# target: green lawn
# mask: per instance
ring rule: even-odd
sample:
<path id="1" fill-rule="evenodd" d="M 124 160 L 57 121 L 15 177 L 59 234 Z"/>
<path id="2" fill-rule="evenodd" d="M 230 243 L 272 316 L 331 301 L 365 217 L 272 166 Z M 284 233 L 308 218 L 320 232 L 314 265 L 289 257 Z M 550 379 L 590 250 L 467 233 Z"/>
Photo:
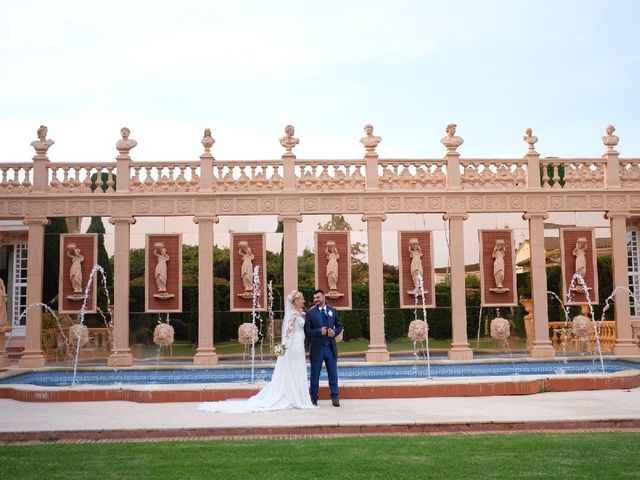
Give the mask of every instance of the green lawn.
<path id="1" fill-rule="evenodd" d="M 161 354 L 162 358 L 171 357 L 190 357 L 194 355 L 196 348 L 195 344 L 177 342 L 172 346 L 171 353 L 169 349 L 163 348 Z M 365 353 L 368 347 L 368 340 L 364 339 L 358 339 L 340 343 L 338 347 L 340 352 L 345 353 Z M 244 346 L 234 341 L 215 344 L 218 355 L 242 354 L 244 350 Z M 390 352 L 413 352 L 413 342 L 408 339 L 402 338 L 388 343 L 387 347 Z M 432 350 L 445 350 L 449 349 L 451 341 L 445 340 L 429 339 L 429 348 Z M 481 338 L 479 345 L 479 349 L 499 351 L 496 343 L 493 339 Z M 157 347 L 146 346 L 144 350 L 144 358 L 156 357 L 157 353 Z M 515 348 L 521 350 L 525 349 L 526 341 L 519 339 L 515 339 Z M 471 348 L 476 349 L 476 339 L 469 339 Z M 268 343 L 265 342 L 263 346 L 263 352 L 268 354 Z"/>
<path id="2" fill-rule="evenodd" d="M 547 434 L 532 434 L 366 437 L 277 440 L 97 444 L 60 444 L 0 447 L 0 478 L 5 479 L 184 479 L 308 479 L 319 478 L 342 479 L 391 479 L 418 478 L 443 480 L 452 479 L 532 479 L 587 480 L 634 479 L 640 477 L 640 433 L 619 433 Z"/>

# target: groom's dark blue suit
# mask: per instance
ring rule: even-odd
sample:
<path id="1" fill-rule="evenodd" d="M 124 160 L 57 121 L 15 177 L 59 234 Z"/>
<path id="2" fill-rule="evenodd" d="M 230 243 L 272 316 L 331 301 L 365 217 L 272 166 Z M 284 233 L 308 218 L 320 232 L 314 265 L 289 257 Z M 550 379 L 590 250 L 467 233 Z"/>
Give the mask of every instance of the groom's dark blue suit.
<path id="1" fill-rule="evenodd" d="M 326 304 L 323 312 L 317 305 L 307 311 L 305 322 L 305 339 L 309 347 L 310 371 L 310 397 L 316 402 L 318 398 L 319 380 L 323 362 L 325 363 L 327 371 L 331 395 L 333 397 L 338 397 L 337 359 L 338 355 L 335 337 L 339 335 L 342 331 L 343 327 L 339 319 L 337 310 Z M 322 334 L 322 326 L 335 330 L 335 336 L 331 337 Z"/>

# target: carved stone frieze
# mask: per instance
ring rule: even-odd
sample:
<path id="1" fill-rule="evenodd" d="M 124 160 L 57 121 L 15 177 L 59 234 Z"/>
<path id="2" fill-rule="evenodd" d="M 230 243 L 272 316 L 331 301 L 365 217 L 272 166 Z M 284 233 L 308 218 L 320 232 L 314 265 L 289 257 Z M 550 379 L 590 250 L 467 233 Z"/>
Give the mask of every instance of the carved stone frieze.
<path id="1" fill-rule="evenodd" d="M 466 210 L 466 204 L 465 197 L 457 196 L 453 196 L 446 199 L 446 206 L 447 210 Z"/>
<path id="2" fill-rule="evenodd" d="M 379 212 L 384 211 L 384 199 L 379 197 L 374 197 L 372 198 L 366 198 L 363 203 L 364 207 L 364 210 L 368 212 L 371 211 Z"/>
<path id="3" fill-rule="evenodd" d="M 245 214 L 254 213 L 258 213 L 258 203 L 256 199 L 237 199 L 236 202 L 236 210 L 240 213 Z"/>
<path id="4" fill-rule="evenodd" d="M 141 214 L 145 214 L 150 212 L 151 204 L 149 200 L 137 200 L 135 203 L 135 208 L 136 212 Z"/>
<path id="5" fill-rule="evenodd" d="M 234 204 L 233 205 L 233 200 L 228 199 L 224 199 L 220 201 L 220 210 L 223 212 L 232 212 Z"/>
<path id="6" fill-rule="evenodd" d="M 207 214 L 214 214 L 216 211 L 216 200 L 196 200 L 195 203 L 195 213 L 201 216 Z"/>
<path id="7" fill-rule="evenodd" d="M 550 197 L 551 210 L 552 209 L 562 209 L 564 206 L 564 200 L 565 200 L 563 196 L 554 195 Z"/>
<path id="8" fill-rule="evenodd" d="M 487 202 L 487 208 L 494 211 L 497 210 L 505 210 L 507 207 L 507 200 L 506 196 L 501 195 L 499 196 L 494 196 L 488 197 Z"/>
<path id="9" fill-rule="evenodd" d="M 322 202 L 326 210 L 330 212 L 339 212 L 343 210 L 342 199 L 334 198 L 330 198 L 328 199 L 322 201 Z"/>
<path id="10" fill-rule="evenodd" d="M 509 203 L 510 207 L 512 210 L 516 210 L 523 209 L 524 207 L 524 201 L 522 196 L 518 195 L 519 196 L 513 196 L 509 197 Z"/>
<path id="11" fill-rule="evenodd" d="M 632 208 L 640 208 L 640 195 L 632 195 L 630 201 Z"/>
<path id="12" fill-rule="evenodd" d="M 416 210 L 420 211 L 424 210 L 424 198 L 422 197 L 407 197 L 405 200 L 405 208 L 408 210 Z"/>
<path id="13" fill-rule="evenodd" d="M 274 200 L 270 199 L 263 199 L 261 205 L 262 205 L 261 209 L 266 212 L 274 212 L 275 210 L 275 206 L 276 204 Z"/>
<path id="14" fill-rule="evenodd" d="M 303 202 L 305 212 L 306 211 L 316 211 L 318 207 L 318 200 L 315 198 L 305 198 Z"/>
<path id="15" fill-rule="evenodd" d="M 115 216 L 124 216 L 132 214 L 132 205 L 130 201 L 126 200 L 117 200 L 112 202 L 111 207 L 111 214 Z"/>
<path id="16" fill-rule="evenodd" d="M 471 210 L 480 210 L 482 209 L 484 204 L 483 197 L 479 196 L 471 196 L 469 202 L 469 206 Z"/>
<path id="17" fill-rule="evenodd" d="M 89 203 L 85 201 L 70 201 L 69 204 L 69 213 L 74 216 L 88 216 L 89 212 Z"/>
<path id="18" fill-rule="evenodd" d="M 61 215 L 65 214 L 65 202 L 63 201 L 55 201 L 51 203 L 51 213 L 55 215 Z"/>
<path id="19" fill-rule="evenodd" d="M 589 195 L 590 208 L 596 209 L 600 209 L 604 208 L 604 201 L 603 196 L 599 195 L 591 195 L 590 197 Z"/>
<path id="20" fill-rule="evenodd" d="M 157 214 L 162 215 L 169 215 L 173 213 L 174 209 L 174 204 L 173 200 L 168 200 L 163 199 L 159 200 L 152 200 L 152 211 Z"/>
<path id="21" fill-rule="evenodd" d="M 626 197 L 623 195 L 608 195 L 607 198 L 607 207 L 610 209 L 627 209 L 627 204 Z"/>
<path id="22" fill-rule="evenodd" d="M 284 199 L 280 199 L 278 207 L 278 211 L 282 213 L 292 213 L 300 211 L 299 200 L 291 198 L 286 198 Z"/>
<path id="23" fill-rule="evenodd" d="M 95 213 L 97 213 L 101 215 L 106 214 L 108 211 L 108 201 L 104 201 L 100 200 L 102 201 L 95 201 L 93 204 L 93 209 Z"/>
<path id="24" fill-rule="evenodd" d="M 541 211 L 546 210 L 547 206 L 546 198 L 542 196 L 534 196 L 532 197 L 528 197 L 526 203 L 526 209 L 532 211 Z"/>
<path id="25" fill-rule="evenodd" d="M 22 202 L 9 202 L 9 206 L 8 209 L 10 214 L 13 215 L 19 215 L 21 214 L 23 210 L 23 206 Z"/>
<path id="26" fill-rule="evenodd" d="M 389 210 L 398 210 L 401 206 L 401 201 L 400 197 L 392 197 L 387 199 L 387 206 Z"/>
<path id="27" fill-rule="evenodd" d="M 443 202 L 441 197 L 429 197 L 428 202 L 429 207 L 433 210 L 438 210 L 442 209 Z"/>
<path id="28" fill-rule="evenodd" d="M 567 200 L 567 207 L 571 209 L 580 209 L 578 210 L 586 209 L 588 205 L 588 201 L 586 196 L 576 196 L 574 197 L 569 197 Z"/>
<path id="29" fill-rule="evenodd" d="M 179 200 L 177 203 L 177 211 L 182 214 L 187 215 L 191 212 L 192 212 L 192 201 L 190 200 Z"/>
<path id="30" fill-rule="evenodd" d="M 359 210 L 359 206 L 360 204 L 359 199 L 355 198 L 350 198 L 346 200 L 346 209 L 349 211 L 355 211 Z"/>
<path id="31" fill-rule="evenodd" d="M 45 201 L 36 201 L 32 202 L 27 202 L 27 216 L 40 216 L 45 215 L 47 211 L 47 207 Z"/>

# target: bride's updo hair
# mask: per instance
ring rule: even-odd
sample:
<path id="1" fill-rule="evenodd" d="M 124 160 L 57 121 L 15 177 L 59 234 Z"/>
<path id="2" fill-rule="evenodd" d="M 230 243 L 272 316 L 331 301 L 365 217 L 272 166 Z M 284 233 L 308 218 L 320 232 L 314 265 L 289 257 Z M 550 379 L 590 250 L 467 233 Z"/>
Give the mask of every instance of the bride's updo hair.
<path id="1" fill-rule="evenodd" d="M 293 305 L 293 302 L 298 298 L 304 297 L 303 296 L 303 295 L 300 291 L 296 290 L 294 290 L 287 296 L 286 301 Z"/>

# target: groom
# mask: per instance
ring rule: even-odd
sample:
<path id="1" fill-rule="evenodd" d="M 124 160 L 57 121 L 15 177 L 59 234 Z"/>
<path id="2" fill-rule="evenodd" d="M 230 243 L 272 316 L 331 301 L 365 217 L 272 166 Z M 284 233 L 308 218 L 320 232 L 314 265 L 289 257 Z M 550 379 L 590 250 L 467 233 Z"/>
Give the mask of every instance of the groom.
<path id="1" fill-rule="evenodd" d="M 313 404 L 317 406 L 320 374 L 323 362 L 326 366 L 331 394 L 332 405 L 336 408 L 340 406 L 338 395 L 337 359 L 338 355 L 335 337 L 342 333 L 343 327 L 338 317 L 338 313 L 336 309 L 326 304 L 324 291 L 319 289 L 314 291 L 313 300 L 315 305 L 307 311 L 304 329 L 307 343 L 309 344 L 310 374 L 310 396 Z"/>

